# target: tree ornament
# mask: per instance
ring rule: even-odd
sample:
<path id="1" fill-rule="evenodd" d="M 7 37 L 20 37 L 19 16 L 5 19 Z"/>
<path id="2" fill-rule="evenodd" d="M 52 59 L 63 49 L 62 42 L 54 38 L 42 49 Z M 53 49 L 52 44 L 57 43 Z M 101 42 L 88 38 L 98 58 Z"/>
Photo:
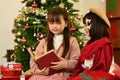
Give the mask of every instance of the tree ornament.
<path id="1" fill-rule="evenodd" d="M 77 30 L 76 29 L 75 27 L 71 27 L 70 30 L 71 31 L 73 32 Z"/>
<path id="2" fill-rule="evenodd" d="M 36 36 L 36 33 L 34 32 L 33 36 Z"/>
<path id="3" fill-rule="evenodd" d="M 23 47 L 22 49 L 23 53 L 25 51 Z"/>
<path id="4" fill-rule="evenodd" d="M 73 1 L 71 0 L 67 0 L 68 3 L 73 3 Z"/>
<path id="5" fill-rule="evenodd" d="M 19 30 L 17 33 L 17 36 L 21 36 L 21 32 Z"/>
<path id="6" fill-rule="evenodd" d="M 23 48 L 26 48 L 25 44 L 24 46 L 23 44 Z"/>
<path id="7" fill-rule="evenodd" d="M 79 15 L 75 17 L 77 18 L 77 19 L 81 21 L 82 17 L 82 14 L 81 16 Z"/>
<path id="8" fill-rule="evenodd" d="M 59 7 L 64 8 L 64 3 L 61 2 L 59 5 Z"/>
<path id="9" fill-rule="evenodd" d="M 40 37 L 43 38 L 44 36 L 42 33 Z"/>
<path id="10" fill-rule="evenodd" d="M 11 32 L 14 34 L 16 31 L 16 29 L 12 29 Z"/>
<path id="11" fill-rule="evenodd" d="M 17 44 L 16 42 L 14 45 L 15 47 L 19 45 Z"/>
<path id="12" fill-rule="evenodd" d="M 36 2 L 35 1 L 32 5 L 33 8 L 36 8 L 37 6 Z"/>
<path id="13" fill-rule="evenodd" d="M 77 22 L 75 18 L 73 18 L 72 21 L 74 24 L 77 24 Z"/>
<path id="14" fill-rule="evenodd" d="M 19 43 L 21 39 L 20 38 L 16 38 L 18 42 L 19 40 Z"/>
<path id="15" fill-rule="evenodd" d="M 24 37 L 21 39 L 21 43 L 24 43 L 22 44 L 26 43 L 26 39 Z"/>
<path id="16" fill-rule="evenodd" d="M 81 37 L 83 36 L 78 37 L 80 38 L 80 40 L 84 39 Z"/>
<path id="17" fill-rule="evenodd" d="M 14 42 L 20 42 L 21 39 L 20 38 L 16 38 L 15 40 L 14 38 Z"/>
<path id="18" fill-rule="evenodd" d="M 37 40 L 38 39 L 40 38 L 40 34 L 38 32 L 36 35 Z"/>
<path id="19" fill-rule="evenodd" d="M 46 0 L 41 0 L 41 4 L 45 4 L 46 2 Z"/>
<path id="20" fill-rule="evenodd" d="M 23 45 L 22 50 L 23 51 L 25 51 L 25 45 Z"/>
<path id="21" fill-rule="evenodd" d="M 30 28 L 28 24 L 27 23 L 24 27 L 26 31 L 27 30 Z"/>
<path id="22" fill-rule="evenodd" d="M 14 53 L 9 57 L 13 60 L 14 60 L 15 63 L 16 59 L 16 55 Z"/>
<path id="23" fill-rule="evenodd" d="M 26 20 L 27 22 L 29 19 L 29 17 L 27 17 Z"/>
<path id="24" fill-rule="evenodd" d="M 17 42 L 17 39 L 14 39 L 14 42 Z"/>

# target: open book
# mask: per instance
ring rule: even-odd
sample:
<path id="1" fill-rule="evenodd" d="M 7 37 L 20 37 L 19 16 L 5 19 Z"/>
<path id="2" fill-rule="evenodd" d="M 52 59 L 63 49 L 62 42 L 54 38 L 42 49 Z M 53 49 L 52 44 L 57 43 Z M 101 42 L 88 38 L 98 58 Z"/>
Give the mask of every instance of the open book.
<path id="1" fill-rule="evenodd" d="M 39 67 L 39 69 L 43 69 L 44 67 L 48 67 L 52 66 L 51 63 L 51 62 L 55 62 L 60 61 L 58 57 L 55 53 L 53 49 L 47 52 L 42 54 L 43 55 L 37 56 L 35 56 L 35 55 L 31 49 L 29 48 L 27 48 L 28 51 L 32 57 L 33 58 L 34 58 Z M 63 71 L 64 70 L 59 70 L 51 69 L 50 67 L 49 74 L 49 75 Z"/>

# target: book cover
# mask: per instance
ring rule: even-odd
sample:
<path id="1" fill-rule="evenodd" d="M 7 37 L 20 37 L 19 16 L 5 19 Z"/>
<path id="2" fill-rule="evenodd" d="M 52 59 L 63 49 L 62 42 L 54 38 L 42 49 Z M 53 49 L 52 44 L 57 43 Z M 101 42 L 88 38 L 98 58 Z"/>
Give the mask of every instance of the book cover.
<path id="1" fill-rule="evenodd" d="M 55 54 L 54 50 L 51 50 L 39 56 L 35 56 L 35 55 L 30 48 L 27 48 L 28 51 L 33 58 L 34 58 L 40 69 L 44 69 L 42 68 L 47 67 L 53 66 L 51 64 L 51 62 L 55 62 L 60 61 L 56 54 Z M 63 71 L 63 68 L 62 70 L 58 70 L 52 69 L 50 67 L 49 74 L 49 75 Z"/>

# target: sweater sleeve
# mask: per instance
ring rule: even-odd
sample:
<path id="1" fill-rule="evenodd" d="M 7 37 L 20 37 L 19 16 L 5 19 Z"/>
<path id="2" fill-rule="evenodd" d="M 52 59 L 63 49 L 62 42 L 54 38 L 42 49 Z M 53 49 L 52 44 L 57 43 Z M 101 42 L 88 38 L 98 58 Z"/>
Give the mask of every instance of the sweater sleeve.
<path id="1" fill-rule="evenodd" d="M 41 55 L 44 51 L 44 46 L 45 40 L 43 38 L 38 45 L 35 51 L 35 55 L 37 56 Z M 38 69 L 38 67 L 34 59 L 32 57 L 30 60 L 30 67 L 32 71 L 35 71 L 34 69 Z M 35 67 L 37 68 L 34 68 Z M 34 73 L 35 72 L 33 72 L 33 73 Z"/>
<path id="2" fill-rule="evenodd" d="M 77 41 L 76 38 L 73 38 L 70 42 L 70 47 L 69 58 L 71 59 L 67 60 L 68 64 L 68 69 L 73 70 L 75 67 L 78 61 L 78 59 L 80 55 L 80 49 Z"/>

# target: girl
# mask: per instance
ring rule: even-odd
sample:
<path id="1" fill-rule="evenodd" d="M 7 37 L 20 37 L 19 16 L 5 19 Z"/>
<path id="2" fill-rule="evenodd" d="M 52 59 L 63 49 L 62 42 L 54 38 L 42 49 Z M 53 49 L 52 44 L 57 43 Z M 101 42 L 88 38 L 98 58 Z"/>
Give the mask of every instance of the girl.
<path id="1" fill-rule="evenodd" d="M 50 11 L 48 13 L 48 33 L 47 37 L 46 37 L 40 41 L 40 42 L 35 51 L 35 55 L 41 55 L 41 54 L 46 52 L 52 49 L 54 49 L 56 53 L 59 57 L 61 61 L 59 62 L 54 62 L 50 63 L 55 65 L 53 66 L 49 67 L 57 70 L 64 69 L 66 69 L 62 72 L 53 74 L 54 75 L 48 75 L 49 71 L 49 68 L 45 68 L 41 70 L 39 69 L 37 65 L 33 59 L 31 59 L 30 64 L 31 70 L 33 75 L 31 76 L 29 80 L 65 80 L 69 77 L 70 73 L 75 67 L 78 61 L 77 61 L 79 57 L 80 53 L 80 51 L 78 43 L 75 37 L 70 36 L 68 20 L 68 14 L 66 10 L 62 8 L 58 7 L 54 8 Z"/>
<path id="2" fill-rule="evenodd" d="M 111 76 L 112 75 L 108 74 L 109 70 L 110 70 L 112 61 L 114 62 L 113 57 L 113 48 L 112 44 L 108 38 L 109 37 L 108 28 L 110 28 L 110 23 L 108 19 L 104 13 L 99 9 L 95 8 L 90 8 L 90 12 L 86 14 L 83 18 L 83 22 L 85 25 L 85 31 L 88 36 L 89 34 L 90 39 L 84 47 L 81 52 L 81 56 L 79 58 L 78 63 L 74 71 L 74 75 L 78 75 L 79 74 L 80 76 L 78 76 L 79 78 L 79 79 L 75 79 L 74 77 L 73 80 L 81 80 L 83 79 L 80 79 L 80 77 L 82 77 L 82 74 L 80 73 L 86 73 L 88 72 L 87 76 L 88 75 L 93 75 L 93 77 L 97 77 L 96 78 L 95 80 L 99 80 L 98 78 L 102 77 L 106 77 L 106 75 L 109 76 L 107 75 Z M 84 77 L 85 79 L 87 78 L 87 80 L 92 80 L 88 77 Z M 90 73 L 90 74 L 89 73 L 89 70 L 91 73 L 91 71 L 95 74 Z M 72 77 L 71 79 L 68 80 L 72 80 Z M 93 80 L 94 80 L 94 78 L 92 79 Z M 102 80 L 102 78 L 100 79 Z"/>

